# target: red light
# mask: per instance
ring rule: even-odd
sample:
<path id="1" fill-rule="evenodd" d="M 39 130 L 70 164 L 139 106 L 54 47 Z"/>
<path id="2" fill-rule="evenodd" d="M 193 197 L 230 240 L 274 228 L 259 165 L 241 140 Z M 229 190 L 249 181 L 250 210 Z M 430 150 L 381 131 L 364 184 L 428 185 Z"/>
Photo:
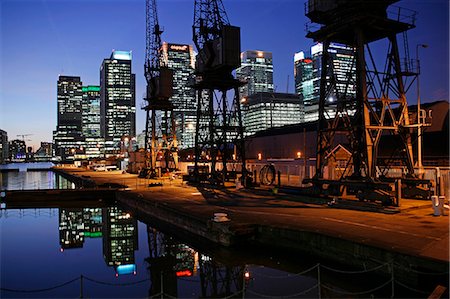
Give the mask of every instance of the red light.
<path id="1" fill-rule="evenodd" d="M 250 274 L 247 270 L 244 274 L 244 276 L 247 280 L 248 279 L 250 278 Z"/>
<path id="2" fill-rule="evenodd" d="M 118 278 L 119 274 L 117 273 L 116 272 L 115 277 Z"/>
<path id="3" fill-rule="evenodd" d="M 132 273 L 135 275 L 138 273 L 135 271 Z"/>
<path id="4" fill-rule="evenodd" d="M 192 271 L 188 270 L 180 270 L 182 271 L 177 271 L 176 274 L 177 277 L 181 277 L 192 276 Z"/>

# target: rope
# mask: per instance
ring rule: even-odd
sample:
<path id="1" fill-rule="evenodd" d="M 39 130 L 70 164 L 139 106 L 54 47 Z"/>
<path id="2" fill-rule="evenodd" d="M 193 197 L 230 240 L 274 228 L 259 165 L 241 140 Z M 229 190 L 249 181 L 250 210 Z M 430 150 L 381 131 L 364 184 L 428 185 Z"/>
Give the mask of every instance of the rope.
<path id="1" fill-rule="evenodd" d="M 84 276 L 82 277 L 88 281 L 89 281 L 100 284 L 112 286 L 125 286 L 136 285 L 150 280 L 150 278 L 144 279 L 136 282 L 126 283 L 114 283 L 104 282 L 97 280 Z"/>
<path id="2" fill-rule="evenodd" d="M 228 299 L 233 297 L 243 292 L 241 291 L 243 290 L 241 290 L 237 292 L 228 296 L 223 298 L 224 299 Z"/>
<path id="3" fill-rule="evenodd" d="M 177 297 L 174 297 L 165 293 L 162 293 L 163 297 L 166 298 L 166 297 L 169 298 L 177 299 Z"/>
<path id="4" fill-rule="evenodd" d="M 368 270 L 350 271 L 339 270 L 329 267 L 322 265 L 320 265 L 321 267 L 334 272 L 345 274 L 359 274 L 371 272 L 379 269 L 385 266 L 390 264 L 391 263 L 386 263 L 375 267 Z"/>
<path id="5" fill-rule="evenodd" d="M 259 293 L 251 290 L 248 290 L 246 291 L 254 295 L 263 297 L 268 298 L 290 298 L 305 294 L 316 288 L 318 288 L 319 284 L 316 284 L 311 287 L 307 289 L 297 293 L 288 295 L 281 296 L 279 295 L 272 295 L 270 296 Z"/>
<path id="6" fill-rule="evenodd" d="M 347 295 L 363 295 L 365 294 L 374 292 L 386 286 L 392 282 L 392 279 L 390 279 L 390 280 L 383 284 L 378 287 L 374 288 L 373 289 L 361 292 L 350 292 L 340 291 L 327 286 L 324 284 L 322 284 L 322 287 L 328 290 L 332 291 L 336 293 Z"/>
<path id="7" fill-rule="evenodd" d="M 430 292 L 427 292 L 415 289 L 399 282 L 398 281 L 396 282 L 395 283 L 405 288 L 415 292 L 418 293 L 426 294 L 430 294 Z"/>
<path id="8" fill-rule="evenodd" d="M 261 274 L 255 273 L 253 274 L 252 272 L 252 275 L 257 276 L 269 278 L 275 279 L 284 278 L 288 278 L 300 276 L 313 270 L 318 267 L 319 267 L 319 264 L 316 264 L 310 268 L 298 273 L 294 274 L 289 274 L 281 276 L 276 276 Z"/>
<path id="9" fill-rule="evenodd" d="M 69 281 L 63 283 L 56 286 L 51 287 L 42 289 L 28 290 L 21 290 L 4 288 L 0 288 L 0 290 L 4 291 L 22 293 L 28 293 L 41 292 L 48 291 L 62 287 L 74 282 L 80 279 L 80 276 Z"/>
<path id="10" fill-rule="evenodd" d="M 436 276 L 442 275 L 446 275 L 450 273 L 448 271 L 444 272 L 436 273 L 438 272 L 432 273 L 419 271 L 411 268 L 407 268 L 399 264 L 395 263 L 396 266 L 418 274 L 431 275 L 438 275 Z"/>

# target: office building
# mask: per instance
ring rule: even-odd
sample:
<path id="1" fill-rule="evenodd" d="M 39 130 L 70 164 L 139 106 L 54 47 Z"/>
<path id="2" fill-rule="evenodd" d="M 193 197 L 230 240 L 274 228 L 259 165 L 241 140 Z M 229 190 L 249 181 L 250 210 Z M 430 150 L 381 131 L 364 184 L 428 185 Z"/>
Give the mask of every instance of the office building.
<path id="1" fill-rule="evenodd" d="M 34 154 L 34 160 L 37 161 L 50 161 L 52 158 L 53 150 L 52 152 L 53 146 L 53 144 L 48 142 L 41 142 L 41 144 L 39 148 Z"/>
<path id="2" fill-rule="evenodd" d="M 84 138 L 85 138 L 84 151 L 86 158 L 97 158 L 103 156 L 104 150 L 104 139 L 101 135 L 101 120 L 100 97 L 100 86 L 89 85 L 89 86 L 82 86 L 83 97 L 82 104 L 82 130 Z"/>
<path id="3" fill-rule="evenodd" d="M 117 154 L 120 149 L 120 141 L 123 136 L 134 137 L 136 134 L 135 113 L 136 109 L 135 92 L 135 76 L 132 72 L 132 56 L 131 52 L 125 51 L 113 51 L 110 58 L 104 60 L 101 66 L 100 73 L 100 101 L 101 123 L 101 134 L 105 139 L 105 154 Z"/>
<path id="4" fill-rule="evenodd" d="M 17 140 L 11 140 L 9 143 L 9 157 L 10 161 L 24 161 L 26 158 L 26 145 L 25 141 L 16 139 Z"/>
<path id="5" fill-rule="evenodd" d="M 6 131 L 2 130 L 0 130 L 0 164 L 4 164 L 8 160 L 9 152 L 8 136 Z"/>
<path id="6" fill-rule="evenodd" d="M 197 107 L 195 90 L 190 86 L 194 81 L 195 57 L 193 47 L 189 45 L 181 44 L 163 43 L 162 52 L 165 65 L 173 71 L 173 94 L 170 100 L 174 106 L 174 113 L 176 125 L 176 132 L 179 149 L 194 147 L 195 139 L 194 141 L 196 120 L 196 107 Z"/>
<path id="7" fill-rule="evenodd" d="M 273 77 L 273 71 L 272 52 L 249 50 L 241 53 L 241 66 L 236 71 L 236 78 L 248 83 L 240 88 L 240 97 L 243 98 L 258 92 L 274 92 Z"/>
<path id="8" fill-rule="evenodd" d="M 311 47 L 311 56 L 306 57 L 303 52 L 296 53 L 294 57 L 294 72 L 296 92 L 299 96 L 304 106 L 304 114 L 303 121 L 307 122 L 318 120 L 318 114 L 320 91 L 320 83 L 323 45 L 319 43 Z M 340 98 L 355 98 L 356 67 L 354 64 L 354 53 L 353 48 L 337 44 L 331 44 L 328 51 L 333 60 L 333 64 L 330 69 L 332 68 L 336 84 L 334 93 L 339 93 L 330 95 L 328 101 L 332 102 L 336 100 L 338 95 Z M 330 116 L 334 115 L 334 111 L 329 111 Z"/>
<path id="9" fill-rule="evenodd" d="M 62 161 L 69 160 L 73 160 L 76 153 L 82 150 L 84 139 L 82 135 L 82 83 L 80 77 L 74 76 L 59 76 L 57 84 L 57 126 L 56 131 L 53 132 L 53 141 L 55 149 L 55 156 L 59 157 Z"/>
<path id="10" fill-rule="evenodd" d="M 275 93 L 261 92 L 249 96 L 242 100 L 241 103 L 243 110 L 243 117 L 244 131 L 246 136 L 251 135 L 257 132 L 270 128 L 283 126 L 291 124 L 295 124 L 300 122 L 301 109 L 301 105 L 299 96 L 295 94 L 281 93 Z"/>

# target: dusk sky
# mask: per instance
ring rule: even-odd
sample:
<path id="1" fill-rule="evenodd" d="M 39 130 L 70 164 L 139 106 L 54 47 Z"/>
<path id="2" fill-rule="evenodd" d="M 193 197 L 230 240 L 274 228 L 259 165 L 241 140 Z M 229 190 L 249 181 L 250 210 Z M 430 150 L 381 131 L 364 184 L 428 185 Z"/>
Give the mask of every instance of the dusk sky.
<path id="1" fill-rule="evenodd" d="M 27 144 L 37 149 L 41 141 L 52 142 L 52 131 L 56 129 L 57 107 L 57 82 L 59 74 L 80 76 L 84 85 L 98 85 L 101 60 L 109 57 L 112 50 L 131 50 L 133 57 L 132 67 L 136 77 L 137 133 L 141 132 L 145 125 L 144 112 L 140 109 L 145 88 L 143 69 L 145 52 L 145 0 L 0 0 L 0 67 L 0 129 L 7 131 L 9 140 L 20 138 L 19 134 L 33 134 Z M 288 84 L 288 92 L 294 92 L 293 57 L 295 52 L 309 50 L 314 41 L 305 37 L 305 24 L 308 20 L 304 15 L 304 0 L 223 0 L 231 25 L 241 26 L 241 50 L 262 50 L 273 52 L 274 74 L 274 83 L 278 92 L 285 92 Z M 408 32 L 410 55 L 414 58 L 417 43 L 428 44 L 428 48 L 420 50 L 422 71 L 421 78 L 421 101 L 449 100 L 449 0 L 402 0 L 395 5 L 417 11 L 417 27 Z M 165 30 L 162 39 L 167 42 L 192 44 L 193 0 L 158 0 L 159 23 Z M 416 103 L 415 87 L 407 96 L 410 104 Z"/>

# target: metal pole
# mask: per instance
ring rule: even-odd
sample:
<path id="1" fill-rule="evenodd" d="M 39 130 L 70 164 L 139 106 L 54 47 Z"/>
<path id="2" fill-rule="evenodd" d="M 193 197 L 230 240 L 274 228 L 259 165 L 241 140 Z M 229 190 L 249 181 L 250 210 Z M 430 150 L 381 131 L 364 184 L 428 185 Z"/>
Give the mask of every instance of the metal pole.
<path id="1" fill-rule="evenodd" d="M 395 285 L 394 278 L 394 264 L 392 260 L 391 265 L 391 298 L 394 298 L 394 289 Z"/>
<path id="2" fill-rule="evenodd" d="M 422 131 L 421 110 L 420 88 L 420 70 L 419 51 L 419 47 L 425 48 L 429 46 L 422 44 L 417 44 L 416 46 L 416 50 L 417 72 L 417 109 L 418 139 L 418 151 L 417 155 L 418 155 L 417 159 L 418 163 L 418 173 L 420 177 L 423 175 L 422 154 Z"/>
<path id="3" fill-rule="evenodd" d="M 160 274 L 161 278 L 160 288 L 161 290 L 161 299 L 165 298 L 164 297 L 163 281 L 163 273 L 161 270 Z"/>
<path id="4" fill-rule="evenodd" d="M 80 294 L 79 298 L 83 298 L 83 275 L 80 275 Z"/>
<path id="5" fill-rule="evenodd" d="M 321 285 L 320 270 L 320 262 L 317 266 L 318 280 L 318 298 L 321 299 Z"/>

